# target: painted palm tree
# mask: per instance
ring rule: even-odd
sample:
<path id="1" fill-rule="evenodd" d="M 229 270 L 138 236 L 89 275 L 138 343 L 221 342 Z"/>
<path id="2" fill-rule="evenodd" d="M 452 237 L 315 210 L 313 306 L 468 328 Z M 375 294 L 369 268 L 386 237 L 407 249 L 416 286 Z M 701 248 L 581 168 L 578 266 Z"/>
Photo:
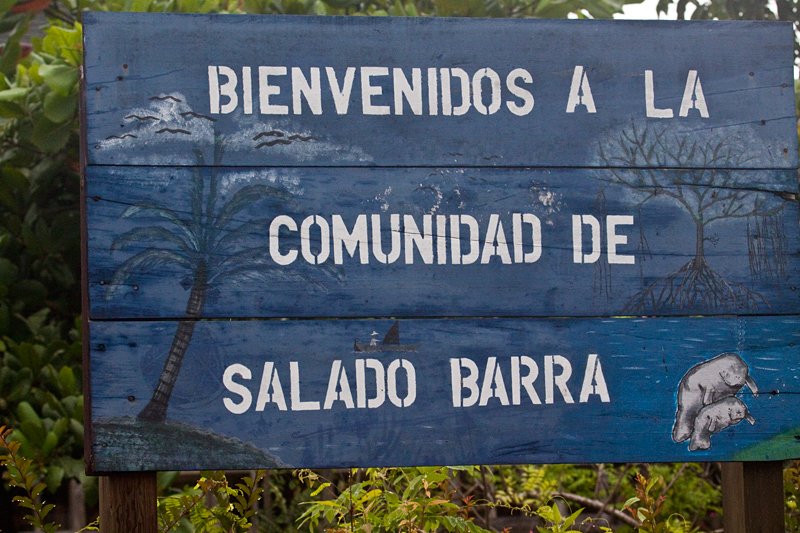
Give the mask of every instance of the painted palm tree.
<path id="1" fill-rule="evenodd" d="M 235 285 L 260 280 L 300 279 L 324 291 L 324 286 L 310 274 L 288 270 L 266 260 L 269 254 L 264 237 L 270 219 L 261 219 L 244 222 L 237 220 L 237 214 L 259 202 L 263 204 L 292 205 L 292 195 L 282 187 L 264 183 L 252 183 L 239 189 L 222 205 L 217 205 L 220 185 L 216 166 L 204 172 L 202 154 L 197 152 L 199 166 L 193 169 L 189 211 L 177 211 L 155 202 L 141 202 L 124 209 L 121 218 L 140 218 L 158 223 L 136 228 L 116 237 L 111 250 L 121 250 L 135 243 L 147 242 L 152 245 L 128 258 L 117 268 L 106 297 L 111 298 L 115 291 L 126 285 L 136 273 L 160 267 L 176 267 L 186 273 L 181 283 L 190 293 L 184 317 L 179 323 L 152 398 L 139 415 L 139 419 L 160 422 L 166 418 L 168 404 L 197 322 L 209 297 L 223 282 Z M 336 277 L 336 268 L 323 265 L 320 271 Z M 215 160 L 221 159 L 221 153 L 216 153 Z M 205 173 L 209 177 L 207 190 Z"/>

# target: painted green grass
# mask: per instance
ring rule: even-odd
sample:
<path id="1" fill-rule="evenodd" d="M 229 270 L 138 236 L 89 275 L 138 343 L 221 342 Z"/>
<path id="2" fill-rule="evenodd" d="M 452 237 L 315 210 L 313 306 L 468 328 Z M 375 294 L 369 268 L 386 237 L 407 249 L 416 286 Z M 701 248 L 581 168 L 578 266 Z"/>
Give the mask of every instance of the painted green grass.
<path id="1" fill-rule="evenodd" d="M 96 471 L 177 470 L 198 470 L 272 468 L 284 467 L 280 459 L 235 438 L 224 436 L 183 423 L 171 421 L 161 422 L 142 421 L 131 417 L 116 417 L 96 420 L 92 425 L 94 433 L 93 466 Z"/>
<path id="2" fill-rule="evenodd" d="M 782 460 L 800 457 L 800 427 L 796 427 L 779 434 L 769 439 L 744 449 L 734 454 L 733 460 L 738 461 L 765 461 Z"/>

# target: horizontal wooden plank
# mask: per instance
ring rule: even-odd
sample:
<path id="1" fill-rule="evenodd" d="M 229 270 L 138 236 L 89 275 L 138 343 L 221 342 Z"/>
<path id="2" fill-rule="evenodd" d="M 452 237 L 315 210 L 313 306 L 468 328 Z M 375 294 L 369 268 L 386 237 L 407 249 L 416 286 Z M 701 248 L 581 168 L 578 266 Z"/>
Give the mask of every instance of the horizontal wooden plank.
<path id="1" fill-rule="evenodd" d="M 281 168 L 255 169 L 88 167 L 87 172 L 90 317 L 100 319 L 208 317 L 543 316 L 794 314 L 798 308 L 798 231 L 797 180 L 794 171 L 659 171 L 580 169 L 451 169 Z"/>
<path id="2" fill-rule="evenodd" d="M 399 345 L 389 351 L 380 342 L 394 320 L 203 321 L 196 323 L 178 363 L 180 369 L 169 397 L 166 422 L 136 420 L 153 394 L 179 326 L 178 322 L 91 322 L 92 465 L 96 471 L 249 468 L 272 466 L 333 467 L 393 465 L 774 460 L 800 457 L 800 404 L 797 347 L 800 342 L 800 316 L 618 319 L 416 319 L 399 321 Z M 354 351 L 354 340 L 367 344 L 374 330 L 380 343 L 369 351 Z"/>
<path id="3" fill-rule="evenodd" d="M 796 168 L 798 164 L 793 82 L 792 27 L 789 23 L 506 20 L 236 16 L 90 12 L 84 17 L 88 164 L 164 165 L 405 166 L 607 166 L 597 145 L 616 140 L 633 124 L 642 129 L 648 125 L 669 138 L 688 136 L 691 144 L 734 143 L 749 150 L 747 158 L 715 157 L 712 165 L 727 168 Z M 710 153 L 696 152 L 692 162 L 641 153 L 635 161 L 614 160 L 615 166 L 708 166 Z"/>

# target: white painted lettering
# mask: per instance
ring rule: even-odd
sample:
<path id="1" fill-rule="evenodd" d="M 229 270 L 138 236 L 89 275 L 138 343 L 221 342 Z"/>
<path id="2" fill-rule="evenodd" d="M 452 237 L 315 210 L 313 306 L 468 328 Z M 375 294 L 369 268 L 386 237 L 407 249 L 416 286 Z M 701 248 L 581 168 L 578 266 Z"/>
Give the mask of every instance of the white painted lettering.
<path id="1" fill-rule="evenodd" d="M 429 115 L 434 116 L 438 115 L 438 93 L 437 72 L 436 68 L 428 68 L 428 93 Z"/>
<path id="2" fill-rule="evenodd" d="M 649 118 L 673 118 L 673 109 L 659 109 L 655 107 L 655 97 L 654 90 L 653 71 L 651 70 L 645 70 L 645 85 L 646 107 L 646 116 Z"/>
<path id="3" fill-rule="evenodd" d="M 271 402 L 277 404 L 280 411 L 286 411 L 287 407 L 283 391 L 277 371 L 274 367 L 273 362 L 265 362 L 260 387 L 259 394 L 256 403 L 255 411 L 259 412 L 263 411 L 267 403 Z M 272 394 L 269 393 L 272 388 Z"/>
<path id="4" fill-rule="evenodd" d="M 251 67 L 246 66 L 242 68 L 242 80 L 243 102 L 243 110 L 244 114 L 252 114 L 253 112 L 252 78 Z"/>
<path id="5" fill-rule="evenodd" d="M 583 384 L 580 395 L 579 402 L 584 403 L 588 401 L 590 395 L 594 394 L 599 395 L 602 402 L 606 403 L 610 402 L 610 399 L 599 358 L 597 354 L 589 354 Z"/>
<path id="6" fill-rule="evenodd" d="M 524 116 L 528 114 L 533 110 L 535 101 L 533 96 L 530 91 L 517 85 L 517 80 L 522 80 L 522 82 L 530 84 L 533 80 L 531 75 L 526 69 L 518 68 L 510 72 L 506 80 L 506 84 L 509 91 L 516 97 L 523 101 L 521 105 L 516 102 L 510 100 L 506 102 L 506 106 L 511 113 L 518 116 Z"/>
<path id="7" fill-rule="evenodd" d="M 323 408 L 326 410 L 331 409 L 335 401 L 342 401 L 347 409 L 353 409 L 355 406 L 353 402 L 352 394 L 345 370 L 341 363 L 341 360 L 334 360 L 332 364 L 326 396 Z"/>
<path id="8" fill-rule="evenodd" d="M 320 410 L 320 403 L 317 401 L 302 401 L 300 391 L 300 379 L 299 366 L 298 362 L 290 362 L 290 381 L 291 403 L 291 411 L 307 411 Z"/>
<path id="9" fill-rule="evenodd" d="M 236 75 L 232 68 L 224 66 L 209 66 L 208 69 L 210 102 L 210 114 L 228 114 L 235 110 L 238 104 L 238 96 L 235 90 L 237 86 L 238 80 Z M 219 83 L 218 74 L 227 77 L 227 82 L 221 85 Z M 229 99 L 227 103 L 220 105 L 220 97 L 225 95 Z"/>
<path id="10" fill-rule="evenodd" d="M 567 359 L 559 355 L 545 357 L 545 404 L 554 404 L 554 389 L 557 387 L 566 403 L 575 403 L 567 386 L 568 379 L 571 377 L 572 369 L 571 365 Z M 562 372 L 558 375 L 554 375 L 554 365 L 561 366 Z"/>
<path id="11" fill-rule="evenodd" d="M 481 264 L 488 264 L 493 255 L 498 255 L 501 259 L 503 264 L 511 264 L 511 259 L 507 243 L 502 224 L 499 219 L 499 214 L 491 214 L 489 221 L 482 254 L 481 259 Z"/>
<path id="12" fill-rule="evenodd" d="M 405 250 L 405 264 L 413 264 L 414 256 L 414 248 L 417 248 L 424 263 L 429 264 L 433 264 L 433 246 L 432 219 L 432 215 L 423 215 L 423 231 L 421 234 L 412 215 L 404 215 L 403 222 L 403 229 L 405 236 L 405 240 L 404 244 Z"/>
<path id="13" fill-rule="evenodd" d="M 300 227 L 301 243 L 301 252 L 304 259 L 311 264 L 322 264 L 328 259 L 330 252 L 330 232 L 328 223 L 324 218 L 318 215 L 305 217 Z M 315 224 L 320 228 L 320 249 L 318 254 L 314 255 L 311 245 L 310 227 Z"/>
<path id="14" fill-rule="evenodd" d="M 484 115 L 496 113 L 501 108 L 501 81 L 499 75 L 493 70 L 489 68 L 485 68 L 477 70 L 473 77 L 472 83 L 473 103 L 477 111 Z M 488 107 L 483 103 L 482 92 L 482 82 L 485 77 L 490 81 L 491 93 L 491 102 Z"/>
<path id="15" fill-rule="evenodd" d="M 405 97 L 412 111 L 416 115 L 421 115 L 423 110 L 422 93 L 421 68 L 412 68 L 412 82 L 410 85 L 401 68 L 393 68 L 393 83 L 395 115 L 403 115 L 403 98 Z"/>
<path id="16" fill-rule="evenodd" d="M 528 213 L 522 214 L 518 213 L 514 213 L 512 217 L 514 248 L 514 263 L 535 263 L 541 256 L 542 251 L 541 236 L 541 224 L 539 219 L 535 215 Z M 524 252 L 523 239 L 523 223 L 531 225 L 532 233 L 532 252 Z"/>
<path id="17" fill-rule="evenodd" d="M 283 66 L 274 67 L 270 66 L 259 66 L 259 93 L 260 113 L 270 115 L 286 115 L 290 112 L 288 106 L 271 104 L 270 99 L 271 96 L 276 96 L 280 94 L 280 86 L 269 85 L 269 76 L 285 76 L 287 73 L 287 68 Z"/>
<path id="18" fill-rule="evenodd" d="M 238 364 L 234 364 L 227 367 L 223 374 L 223 384 L 228 391 L 238 395 L 242 398 L 238 403 L 227 397 L 223 397 L 223 404 L 232 414 L 242 414 L 248 410 L 252 402 L 252 396 L 250 390 L 245 386 L 235 382 L 232 378 L 239 376 L 246 380 L 250 380 L 252 376 L 250 369 L 244 365 Z"/>
<path id="19" fill-rule="evenodd" d="M 291 264 L 297 258 L 297 250 L 291 250 L 284 254 L 281 253 L 279 247 L 279 235 L 281 226 L 285 226 L 291 231 L 297 231 L 297 226 L 294 220 L 290 217 L 286 215 L 280 215 L 271 222 L 269 230 L 269 249 L 270 255 L 273 261 L 278 264 L 284 266 Z"/>
<path id="20" fill-rule="evenodd" d="M 633 216 L 627 215 L 611 215 L 607 217 L 606 227 L 607 225 L 608 259 L 609 264 L 635 264 L 635 257 L 632 255 L 618 255 L 616 249 L 617 245 L 623 245 L 627 243 L 627 235 L 616 235 L 616 226 L 621 225 L 631 225 L 635 222 Z"/>
<path id="21" fill-rule="evenodd" d="M 356 68 L 354 67 L 347 67 L 341 90 L 339 86 L 335 70 L 331 67 L 326 67 L 326 72 L 333 99 L 337 114 L 342 115 L 347 114 L 350 100 L 350 96 L 352 89 Z"/>
<path id="22" fill-rule="evenodd" d="M 387 394 L 391 403 L 398 407 L 408 407 L 413 404 L 416 398 L 416 376 L 414 366 L 406 359 L 399 360 L 395 359 L 389 365 L 387 371 Z M 402 367 L 406 374 L 407 389 L 405 398 L 400 398 L 397 391 L 397 371 Z"/>
<path id="23" fill-rule="evenodd" d="M 380 215 L 375 214 L 371 215 L 372 233 L 373 254 L 380 263 L 385 264 L 390 264 L 395 262 L 399 257 L 401 252 L 400 214 L 394 214 L 390 215 L 391 236 L 391 250 L 388 255 L 382 252 L 382 246 Z"/>
<path id="24" fill-rule="evenodd" d="M 533 387 L 533 382 L 537 379 L 539 372 L 538 366 L 534 360 L 528 356 L 516 357 L 511 357 L 512 379 L 512 403 L 515 405 L 521 405 L 521 390 L 524 388 L 532 404 L 541 404 L 541 400 Z M 528 372 L 526 376 L 521 376 L 520 365 L 528 367 Z"/>
<path id="25" fill-rule="evenodd" d="M 583 66 L 576 66 L 574 70 L 566 111 L 568 113 L 574 113 L 577 105 L 584 105 L 588 113 L 596 113 L 596 109 L 593 98 L 587 75 L 584 71 Z"/>
<path id="26" fill-rule="evenodd" d="M 480 390 L 477 383 L 479 372 L 477 365 L 470 359 L 466 358 L 454 359 L 450 359 L 451 367 L 451 375 L 452 397 L 454 407 L 470 407 L 474 405 L 478 402 L 480 395 Z M 467 389 L 471 392 L 467 398 L 462 397 L 462 389 Z M 464 377 L 462 373 L 463 368 L 469 369 L 469 375 Z"/>
<path id="27" fill-rule="evenodd" d="M 367 219 L 366 215 L 362 214 L 357 217 L 352 232 L 349 232 L 343 220 L 340 215 L 332 215 L 333 237 L 333 246 L 334 260 L 335 264 L 343 264 L 343 244 L 351 257 L 354 257 L 358 248 L 359 252 L 360 264 L 368 264 L 369 260 L 369 248 L 367 224 Z"/>
<path id="28" fill-rule="evenodd" d="M 572 215 L 573 227 L 573 259 L 574 263 L 593 263 L 597 261 L 601 254 L 601 230 L 599 221 L 593 215 Z M 583 238 L 582 233 L 582 223 L 591 226 L 592 248 L 592 253 L 584 255 L 582 251 Z"/>
<path id="29" fill-rule="evenodd" d="M 702 118 L 709 118 L 709 115 L 701 84 L 696 70 L 690 70 L 688 74 L 684 93 L 679 114 L 680 117 L 687 117 L 690 109 L 694 108 L 698 110 Z"/>
<path id="30" fill-rule="evenodd" d="M 390 114 L 390 107 L 383 105 L 374 105 L 372 102 L 372 97 L 382 95 L 382 86 L 372 86 L 370 78 L 380 76 L 388 76 L 389 71 L 387 67 L 361 67 L 361 79 L 362 111 L 364 115 L 386 115 Z"/>
<path id="31" fill-rule="evenodd" d="M 494 397 L 499 399 L 502 405 L 509 405 L 509 402 L 501 370 L 499 366 L 496 362 L 496 357 L 489 357 L 487 360 L 486 369 L 481 389 L 479 406 L 486 406 L 490 398 Z"/>
<path id="32" fill-rule="evenodd" d="M 302 114 L 302 98 L 305 98 L 307 104 L 314 115 L 318 115 L 322 114 L 321 96 L 320 69 L 317 67 L 310 67 L 311 83 L 306 79 L 301 69 L 297 67 L 293 67 L 291 71 L 292 79 L 293 114 Z"/>

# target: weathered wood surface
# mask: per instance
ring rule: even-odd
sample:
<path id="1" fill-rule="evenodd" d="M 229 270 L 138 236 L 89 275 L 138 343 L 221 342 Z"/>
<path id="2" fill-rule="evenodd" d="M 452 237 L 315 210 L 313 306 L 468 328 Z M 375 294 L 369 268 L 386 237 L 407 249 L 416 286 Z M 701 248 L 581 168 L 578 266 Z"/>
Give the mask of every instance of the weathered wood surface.
<path id="1" fill-rule="evenodd" d="M 747 159 L 718 161 L 725 168 L 796 168 L 798 164 L 792 67 L 792 26 L 787 23 L 739 22 L 688 22 L 337 18 L 225 16 L 90 12 L 84 18 L 89 164 L 141 165 L 436 166 L 606 166 L 596 146 L 619 138 L 625 128 L 657 123 L 673 133 L 698 132 L 707 141 L 732 141 L 752 149 Z M 683 166 L 682 162 L 658 153 L 652 160 L 640 156 L 636 163 L 620 161 L 619 166 Z M 230 81 L 226 73 L 236 75 L 236 107 L 221 87 Z M 213 109 L 212 91 L 221 94 Z M 451 95 L 449 117 L 444 94 Z M 399 69 L 403 80 L 395 82 L 395 69 Z M 442 77 L 448 78 L 451 91 L 446 91 Z M 337 80 L 333 83 L 327 69 L 332 68 Z"/>
<path id="2" fill-rule="evenodd" d="M 89 274 L 92 318 L 182 318 L 192 290 L 202 288 L 202 317 L 534 316 L 673 315 L 706 314 L 790 314 L 798 312 L 798 203 L 786 200 L 797 193 L 797 180 L 794 171 L 660 171 L 652 172 L 602 169 L 347 169 L 243 168 L 237 169 L 90 167 L 87 171 Z M 576 261 L 574 216 L 582 216 L 578 229 L 581 252 Z M 592 241 L 592 220 L 597 225 L 599 240 L 596 248 Z M 653 181 L 642 188 L 636 184 L 643 178 Z M 202 287 L 198 272 L 203 265 L 205 283 Z"/>
<path id="3" fill-rule="evenodd" d="M 155 472 L 124 472 L 100 477 L 99 484 L 99 515 L 102 533 L 155 533 L 159 530 L 158 525 L 157 504 L 157 477 Z"/>
<path id="4" fill-rule="evenodd" d="M 579 462 L 779 460 L 800 455 L 798 319 L 800 237 L 790 24 L 243 17 L 87 13 L 84 202 L 86 357 L 90 364 L 88 469 L 94 472 L 166 469 Z M 395 318 L 399 316 L 400 338 L 388 334 Z"/>
<path id="5" fill-rule="evenodd" d="M 382 338 L 394 320 L 318 320 L 204 321 L 197 324 L 173 393 L 165 424 L 135 420 L 150 397 L 178 322 L 91 322 L 91 355 L 94 428 L 93 463 L 98 470 L 134 469 L 247 468 L 281 465 L 296 467 L 582 462 L 750 460 L 778 460 L 798 455 L 800 420 L 799 372 L 800 318 L 796 317 L 600 319 L 416 319 L 399 321 L 400 346 L 417 346 L 411 351 L 354 352 L 354 339 L 366 344 L 374 330 Z M 676 444 L 673 433 L 679 401 L 687 413 L 699 392 L 692 385 L 703 367 L 705 394 L 719 402 L 719 414 L 707 405 L 696 415 L 704 420 L 690 439 Z M 539 373 L 532 383 L 536 404 L 524 384 L 533 364 Z M 466 382 L 463 388 L 453 386 L 453 359 Z M 568 365 L 571 373 L 562 390 L 558 383 Z M 462 407 L 454 407 L 454 388 L 460 390 Z M 410 394 L 408 365 L 413 367 L 414 394 Z M 478 373 L 473 386 L 468 383 L 473 362 Z M 375 388 L 379 372 L 385 393 Z M 518 358 L 520 371 L 515 375 L 512 358 Z M 741 423 L 729 425 L 739 409 Z M 363 377 L 359 377 L 359 359 L 365 362 Z M 754 424 L 742 419 L 745 407 Z M 742 385 L 744 376 L 751 378 L 753 386 Z M 207 453 L 217 445 L 224 453 Z"/>
<path id="6" fill-rule="evenodd" d="M 729 533 L 781 533 L 785 531 L 784 513 L 783 466 L 781 462 L 742 462 L 725 463 L 721 464 L 722 476 L 723 514 L 724 532 Z"/>

